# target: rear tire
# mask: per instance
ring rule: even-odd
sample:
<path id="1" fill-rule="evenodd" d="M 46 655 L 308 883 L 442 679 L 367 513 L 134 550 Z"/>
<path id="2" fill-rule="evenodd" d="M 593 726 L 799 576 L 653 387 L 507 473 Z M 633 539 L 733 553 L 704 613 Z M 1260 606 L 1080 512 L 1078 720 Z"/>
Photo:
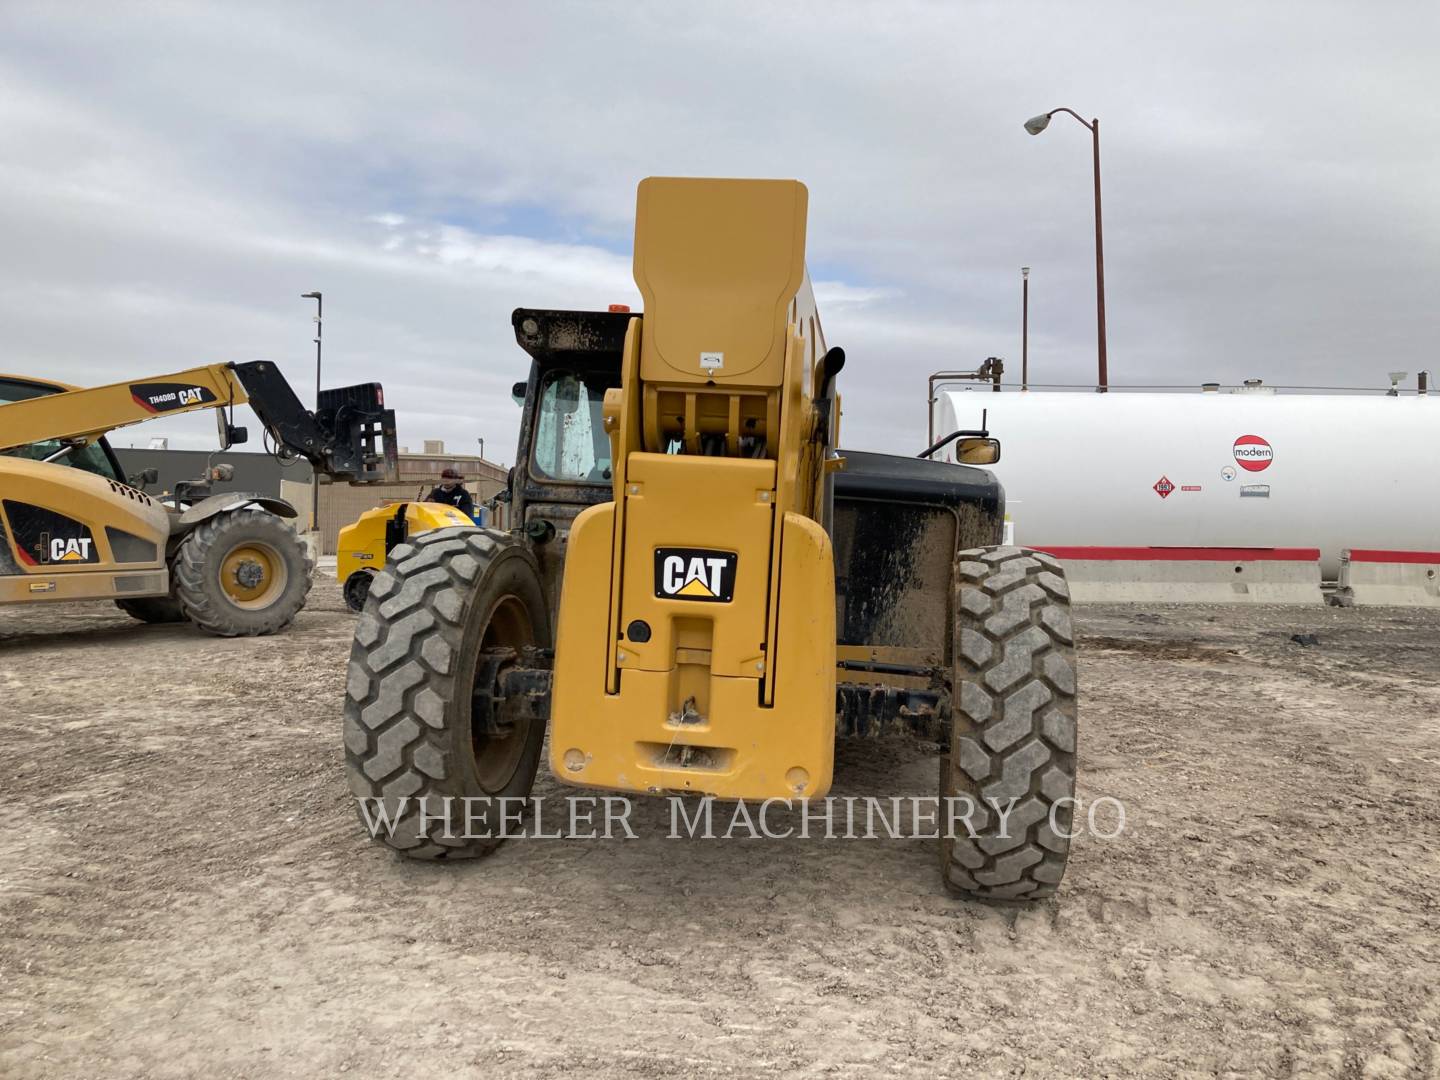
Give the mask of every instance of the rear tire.
<path id="1" fill-rule="evenodd" d="M 977 807 L 968 825 L 957 818 L 949 831 L 956 836 L 941 839 L 942 870 L 948 888 L 985 899 L 1035 899 L 1053 896 L 1064 873 L 1069 852 L 1076 770 L 1077 700 L 1075 655 L 1067 585 L 1060 562 L 1046 554 L 1012 546 L 961 551 L 956 558 L 951 753 L 941 761 L 941 795 L 967 798 Z M 995 806 L 1010 810 L 1003 821 Z"/>
<path id="2" fill-rule="evenodd" d="M 486 855 L 501 844 L 500 805 L 486 799 L 521 799 L 530 795 L 539 762 L 545 727 L 543 719 L 524 720 L 504 735 L 487 734 L 482 724 L 472 723 L 472 696 L 482 681 L 482 656 L 487 649 L 550 646 L 550 621 L 536 560 L 527 547 L 501 532 L 460 527 L 432 531 L 392 549 L 385 569 L 375 576 L 357 625 L 348 671 L 343 730 L 349 787 L 360 803 L 360 816 L 375 839 L 411 857 L 425 859 L 465 858 Z M 376 832 L 365 813 L 385 812 L 390 828 Z M 518 804 L 510 804 L 512 825 Z"/>
<path id="3" fill-rule="evenodd" d="M 143 622 L 151 624 L 165 624 L 185 621 L 186 616 L 178 601 L 172 596 L 156 596 L 131 599 L 116 600 L 115 604 L 121 611 Z"/>
<path id="4" fill-rule="evenodd" d="M 362 611 L 375 575 L 373 570 L 358 570 L 351 573 L 342 586 L 343 596 L 348 609 L 357 614 Z"/>
<path id="5" fill-rule="evenodd" d="M 274 633 L 288 625 L 304 605 L 310 588 L 313 565 L 304 547 L 292 529 L 273 513 L 253 508 L 222 512 L 200 524 L 184 538 L 173 558 L 173 586 L 178 602 L 188 619 L 207 632 L 221 636 L 250 636 Z"/>

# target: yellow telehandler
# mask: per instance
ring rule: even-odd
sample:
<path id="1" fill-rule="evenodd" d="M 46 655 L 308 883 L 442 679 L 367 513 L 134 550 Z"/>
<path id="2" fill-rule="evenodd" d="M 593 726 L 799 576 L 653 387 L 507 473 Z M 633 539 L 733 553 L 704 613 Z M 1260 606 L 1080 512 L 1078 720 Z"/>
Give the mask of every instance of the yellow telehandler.
<path id="1" fill-rule="evenodd" d="M 304 408 L 274 363 L 211 364 L 176 373 L 88 388 L 14 376 L 0 376 L 0 604 L 68 600 L 107 599 L 146 623 L 188 620 L 213 635 L 231 636 L 273 633 L 291 622 L 309 593 L 312 569 L 303 544 L 283 519 L 297 514 L 285 500 L 249 492 L 211 493 L 211 480 L 226 478 L 222 465 L 194 483 L 180 484 L 169 502 L 159 501 L 128 482 L 105 438 L 107 431 L 160 416 L 205 409 L 216 410 L 222 450 L 245 440 L 246 432 L 233 424 L 235 406 L 248 404 L 260 419 L 275 454 L 308 459 L 317 473 L 354 483 L 376 483 L 398 475 L 393 411 L 385 409 L 379 383 L 322 391 L 315 412 Z"/>
<path id="2" fill-rule="evenodd" d="M 835 738 L 910 734 L 941 745 L 940 794 L 969 806 L 964 829 L 938 823 L 943 880 L 954 890 L 993 899 L 1052 895 L 1066 866 L 1075 776 L 1076 695 L 1074 654 L 1064 570 L 1049 555 L 1001 545 L 1004 494 L 990 471 L 930 459 L 952 441 L 965 462 L 998 461 L 999 446 L 985 431 L 953 432 L 914 458 L 838 449 L 840 349 L 827 346 L 804 263 L 808 190 L 796 181 L 649 178 L 639 185 L 634 263 L 644 314 L 517 309 L 515 338 L 531 358 L 516 466 L 508 494 L 514 531 L 443 527 L 395 547 L 371 585 L 356 630 L 348 673 L 344 736 L 351 792 L 393 824 L 376 838 L 414 858 L 443 859 L 484 855 L 501 842 L 505 803 L 529 795 L 549 726 L 549 768 L 562 783 L 599 790 L 744 799 L 818 799 L 830 790 Z"/>

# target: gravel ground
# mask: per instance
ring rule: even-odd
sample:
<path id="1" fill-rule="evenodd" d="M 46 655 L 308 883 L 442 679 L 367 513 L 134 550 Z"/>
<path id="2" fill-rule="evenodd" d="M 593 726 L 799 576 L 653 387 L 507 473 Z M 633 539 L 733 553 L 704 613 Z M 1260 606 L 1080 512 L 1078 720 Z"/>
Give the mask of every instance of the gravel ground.
<path id="1" fill-rule="evenodd" d="M 0 610 L 0 1077 L 547 1076 L 655 1077 L 875 1075 L 1440 1076 L 1440 787 L 1440 610 L 1093 606 L 1081 609 L 1081 798 L 1122 800 L 1127 828 L 1117 839 L 1080 838 L 1058 899 L 1027 908 L 956 901 L 941 890 L 933 842 L 917 840 L 670 840 L 665 803 L 637 803 L 634 840 L 518 840 L 479 864 L 409 864 L 363 837 L 343 780 L 338 711 L 352 623 L 333 584 L 322 580 L 293 629 L 275 638 L 222 642 L 181 627 L 144 627 L 98 605 Z M 835 795 L 934 795 L 937 765 L 927 748 L 900 742 L 840 747 Z M 542 774 L 539 794 L 565 792 Z"/>

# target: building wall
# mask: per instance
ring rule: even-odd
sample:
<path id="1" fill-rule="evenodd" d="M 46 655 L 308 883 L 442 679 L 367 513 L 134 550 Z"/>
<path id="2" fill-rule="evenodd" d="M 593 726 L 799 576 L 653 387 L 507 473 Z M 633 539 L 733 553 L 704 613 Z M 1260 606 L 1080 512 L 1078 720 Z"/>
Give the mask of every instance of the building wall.
<path id="1" fill-rule="evenodd" d="M 228 464 L 235 468 L 234 480 L 220 486 L 218 490 L 250 491 L 280 498 L 282 480 L 300 482 L 308 488 L 312 472 L 310 464 L 302 459 L 283 467 L 272 455 L 257 452 L 185 450 L 160 450 L 112 447 L 127 477 L 154 466 L 159 472 L 158 481 L 146 489 L 152 494 L 172 491 L 177 481 L 199 479 L 209 465 Z"/>
<path id="2" fill-rule="evenodd" d="M 359 486 L 321 482 L 318 517 L 323 554 L 335 554 L 338 531 L 375 506 L 424 497 L 437 484 L 444 468 L 457 468 L 465 478 L 465 484 L 478 505 L 506 487 L 508 469 L 477 457 L 451 454 L 404 454 L 398 459 L 400 479 L 397 483 Z M 311 466 L 302 459 L 285 468 L 269 454 L 257 453 L 115 448 L 116 455 L 128 476 L 154 466 L 159 472 L 159 480 L 147 489 L 153 494 L 172 490 L 176 481 L 198 479 L 208 465 L 226 463 L 235 466 L 235 480 L 217 486 L 217 491 L 250 491 L 287 500 L 297 509 L 296 528 L 303 530 L 309 527 L 311 514 Z M 506 528 L 504 505 L 491 522 Z"/>

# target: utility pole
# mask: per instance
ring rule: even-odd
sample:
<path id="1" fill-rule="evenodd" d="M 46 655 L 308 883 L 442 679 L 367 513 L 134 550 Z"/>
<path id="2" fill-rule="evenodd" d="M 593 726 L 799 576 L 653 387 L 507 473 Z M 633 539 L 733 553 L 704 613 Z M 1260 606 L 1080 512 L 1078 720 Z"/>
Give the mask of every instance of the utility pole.
<path id="1" fill-rule="evenodd" d="M 1022 391 L 1028 390 L 1028 281 L 1030 270 L 1029 266 L 1021 268 L 1022 280 Z"/>
<path id="2" fill-rule="evenodd" d="M 318 412 L 321 387 L 322 338 L 323 334 L 323 296 L 321 292 L 315 291 L 302 294 L 303 299 L 314 299 L 317 304 L 316 315 L 314 316 L 315 328 L 314 343 L 316 347 L 316 390 L 315 407 Z M 319 487 L 318 474 L 312 468 L 312 512 L 311 527 L 312 531 L 318 530 L 318 491 Z"/>

